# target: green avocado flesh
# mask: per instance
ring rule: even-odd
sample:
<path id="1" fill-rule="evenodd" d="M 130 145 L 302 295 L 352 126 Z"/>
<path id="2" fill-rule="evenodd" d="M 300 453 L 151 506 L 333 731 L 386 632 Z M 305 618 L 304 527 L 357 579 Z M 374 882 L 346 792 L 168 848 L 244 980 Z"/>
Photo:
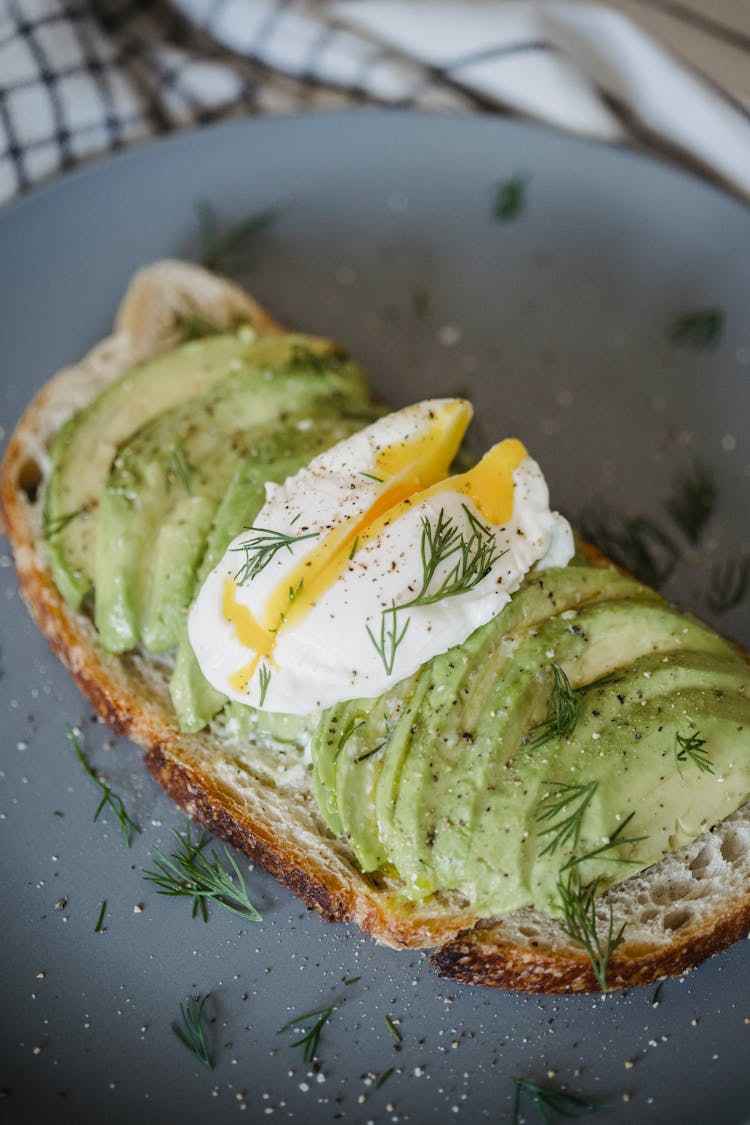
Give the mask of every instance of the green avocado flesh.
<path id="1" fill-rule="evenodd" d="M 181 730 L 200 731 L 209 721 L 280 768 L 304 768 L 302 754 L 312 745 L 312 774 L 320 811 L 332 830 L 347 839 L 363 872 L 383 871 L 396 881 L 403 904 L 426 900 L 437 891 L 456 891 L 481 915 L 503 914 L 528 904 L 559 914 L 564 886 L 594 887 L 597 893 L 684 844 L 740 806 L 750 794 L 750 669 L 732 646 L 631 578 L 576 556 L 567 567 L 531 574 L 500 614 L 459 646 L 433 659 L 379 698 L 350 701 L 310 717 L 270 714 L 229 702 L 204 679 L 187 639 L 187 612 L 200 584 L 241 530 L 251 525 L 264 502 L 266 482 L 282 482 L 316 455 L 379 417 L 362 372 L 323 339 L 290 335 L 259 337 L 243 329 L 182 346 L 122 377 L 64 426 L 52 449 L 53 471 L 45 500 L 45 525 L 52 570 L 61 593 L 72 605 L 91 604 L 104 648 L 120 654 L 137 647 L 174 655 L 171 696 Z"/>
<path id="2" fill-rule="evenodd" d="M 180 726 L 185 731 L 200 731 L 226 701 L 202 676 L 187 639 L 187 611 L 201 581 L 222 556 L 230 541 L 251 523 L 265 500 L 265 482 L 281 482 L 318 454 L 375 419 L 382 412 L 373 406 L 363 373 L 326 340 L 298 335 L 276 335 L 258 338 L 246 328 L 237 333 L 191 342 L 123 376 L 65 425 L 52 448 L 53 470 L 45 501 L 45 525 L 53 574 L 62 595 L 77 608 L 93 587 L 94 619 L 105 650 L 121 654 L 140 644 L 152 652 L 176 650 L 171 695 Z"/>
<path id="3" fill-rule="evenodd" d="M 437 657 L 378 699 L 350 701 L 326 712 L 313 740 L 314 776 L 319 805 L 333 831 L 346 835 L 364 871 L 386 868 L 400 875 L 405 900 L 422 900 L 439 889 L 459 891 L 479 914 L 498 915 L 531 904 L 551 914 L 560 911 L 560 882 L 572 877 L 601 889 L 656 861 L 736 809 L 750 794 L 750 669 L 732 647 L 709 629 L 674 609 L 656 594 L 614 570 L 572 565 L 530 577 L 500 614 L 461 645 Z M 561 736 L 544 728 L 556 668 L 566 673 L 578 714 L 571 732 Z"/>

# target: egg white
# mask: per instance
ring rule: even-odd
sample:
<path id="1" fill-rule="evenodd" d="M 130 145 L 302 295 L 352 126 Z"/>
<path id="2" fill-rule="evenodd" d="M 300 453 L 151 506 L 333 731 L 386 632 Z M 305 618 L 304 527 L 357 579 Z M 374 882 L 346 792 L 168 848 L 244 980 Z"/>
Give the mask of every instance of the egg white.
<path id="1" fill-rule="evenodd" d="M 274 711 L 303 715 L 348 699 L 378 695 L 418 669 L 426 660 L 460 643 L 504 608 L 530 568 L 565 565 L 573 555 L 573 534 L 567 521 L 549 508 L 548 488 L 537 463 L 527 456 L 514 471 L 513 516 L 502 526 L 488 525 L 470 499 L 446 487 L 413 504 L 355 550 L 337 577 L 302 614 L 278 629 L 272 654 L 261 661 L 271 675 L 264 687 L 257 669 L 241 692 L 232 684 L 232 677 L 255 656 L 223 614 L 222 601 L 226 580 L 238 574 L 246 532 L 236 539 L 204 583 L 189 615 L 189 638 L 204 675 L 221 693 L 248 705 Z M 326 532 L 366 513 L 383 490 L 383 484 L 366 475 L 376 473 L 378 454 L 389 445 L 404 442 L 425 427 L 445 400 L 429 400 L 384 418 L 321 454 L 281 486 L 267 484 L 267 500 L 253 524 L 295 536 Z M 440 514 L 470 536 L 467 509 L 495 535 L 497 558 L 486 576 L 470 591 L 432 604 L 398 609 L 416 596 L 422 582 L 421 545 L 425 519 L 434 526 Z M 316 549 L 316 538 L 298 541 L 277 552 L 266 567 L 249 582 L 236 586 L 236 600 L 261 621 L 269 598 L 297 571 L 300 563 Z M 392 654 L 386 635 L 392 626 L 401 637 Z M 430 588 L 436 587 L 454 562 L 444 564 Z M 386 637 L 385 654 L 377 642 Z"/>

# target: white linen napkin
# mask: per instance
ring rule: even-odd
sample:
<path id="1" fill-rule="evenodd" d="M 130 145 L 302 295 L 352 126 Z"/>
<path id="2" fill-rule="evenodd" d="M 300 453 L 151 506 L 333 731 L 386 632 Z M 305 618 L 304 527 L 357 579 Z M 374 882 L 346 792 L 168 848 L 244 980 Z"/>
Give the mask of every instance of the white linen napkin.
<path id="1" fill-rule="evenodd" d="M 428 67 L 431 79 L 480 97 L 483 103 L 520 113 L 577 133 L 607 141 L 633 140 L 642 147 L 657 147 L 713 174 L 750 198 L 750 115 L 743 105 L 668 52 L 624 14 L 603 4 L 546 0 L 340 0 L 327 4 L 293 4 L 270 0 L 174 0 L 185 14 L 226 46 L 296 76 L 303 72 L 322 82 L 356 85 L 365 93 L 382 100 L 409 100 L 423 80 L 409 62 Z M 389 55 L 376 51 L 385 46 Z"/>
<path id="2" fill-rule="evenodd" d="M 634 7 L 633 0 L 269 0 L 101 0 L 86 6 L 73 0 L 0 0 L 0 202 L 89 158 L 168 131 L 227 117 L 366 103 L 461 111 L 480 109 L 524 115 L 591 138 L 648 149 L 690 165 L 750 199 L 750 113 L 741 98 L 750 106 L 750 7 L 742 0 L 723 0 L 719 21 L 711 0 L 652 0 Z M 682 56 L 680 60 L 616 7 L 627 5 Z M 734 11 L 735 28 L 726 21 Z"/>

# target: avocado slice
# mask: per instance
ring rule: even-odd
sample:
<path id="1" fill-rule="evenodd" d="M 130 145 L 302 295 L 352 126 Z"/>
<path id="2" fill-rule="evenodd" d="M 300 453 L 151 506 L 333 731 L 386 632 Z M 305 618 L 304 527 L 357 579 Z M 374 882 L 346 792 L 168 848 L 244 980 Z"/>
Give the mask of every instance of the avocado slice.
<path id="1" fill-rule="evenodd" d="M 433 791 L 451 784 L 452 754 L 457 757 L 486 706 L 486 697 L 501 676 L 519 639 L 551 615 L 566 612 L 603 597 L 629 593 L 641 588 L 612 568 L 594 568 L 584 564 L 533 574 L 494 621 L 479 630 L 459 649 L 440 655 L 416 674 L 397 685 L 380 700 L 362 700 L 330 709 L 313 744 L 316 790 L 323 814 L 335 831 L 346 831 L 363 869 L 371 870 L 382 862 L 381 833 L 398 851 L 403 863 L 405 849 L 410 853 L 409 872 L 426 894 L 434 867 L 428 843 L 429 826 L 419 838 L 394 820 L 400 799 L 399 818 L 415 813 L 421 790 L 420 775 L 430 776 Z M 408 707 L 423 676 L 431 720 L 420 741 L 408 723 L 397 748 L 403 753 L 399 759 L 390 735 L 402 711 Z M 342 753 L 337 752 L 339 733 L 349 730 L 353 716 L 367 721 L 357 726 Z M 397 785 L 399 767 L 410 781 Z M 441 769 L 433 769 L 436 742 Z M 383 714 L 391 714 L 386 734 L 383 724 Z M 416 805 L 410 812 L 403 806 L 411 800 Z M 644 596 L 658 598 L 644 587 Z M 494 742 L 496 728 L 487 735 Z M 375 791 L 379 792 L 376 814 Z"/>
<path id="2" fill-rule="evenodd" d="M 245 364 L 251 355 L 267 348 L 267 341 L 259 341 L 253 329 L 244 326 L 235 334 L 220 335 L 189 342 L 151 361 L 139 365 L 101 392 L 95 399 L 62 427 L 51 449 L 52 471 L 45 498 L 44 521 L 51 568 L 56 583 L 65 600 L 78 609 L 92 584 L 99 499 L 117 449 L 147 422 L 193 395 L 199 395 L 227 375 L 236 363 Z"/>
<path id="3" fill-rule="evenodd" d="M 552 765 L 569 747 L 568 741 L 556 737 L 537 745 L 538 725 L 544 721 L 553 681 L 552 662 L 563 668 L 573 689 L 583 688 L 612 674 L 630 682 L 637 659 L 647 653 L 669 653 L 682 650 L 720 651 L 720 639 L 698 624 L 690 622 L 654 595 L 597 600 L 576 611 L 557 615 L 528 632 L 514 652 L 504 674 L 487 698 L 484 714 L 451 777 L 451 793 L 439 792 L 427 808 L 434 809 L 428 825 L 405 825 L 417 839 L 431 833 L 432 857 L 438 885 L 457 885 L 457 876 L 479 910 L 513 910 L 530 901 L 529 875 L 538 857 L 530 846 L 539 796 Z M 572 734 L 575 764 L 585 761 L 587 769 L 598 750 L 596 740 L 581 743 L 577 725 Z M 600 689 L 615 696 L 622 686 L 613 682 Z"/>
<path id="4" fill-rule="evenodd" d="M 290 441 L 289 451 L 311 448 L 307 433 L 323 420 L 342 419 L 353 413 L 359 426 L 370 405 L 360 369 L 340 361 L 324 342 L 306 341 L 303 348 L 300 337 L 276 337 L 273 361 L 241 365 L 203 396 L 194 397 L 146 425 L 118 452 L 101 498 L 95 569 L 95 620 L 104 648 L 118 654 L 135 646 L 142 639 L 155 650 L 175 644 L 175 610 L 185 610 L 190 599 L 186 596 L 200 551 L 194 544 L 206 538 L 202 509 L 193 505 L 198 518 L 194 536 L 189 525 L 177 536 L 170 536 L 169 514 L 174 510 L 176 489 L 189 487 L 191 499 L 201 498 L 215 511 L 240 460 L 253 455 L 261 463 L 269 438 L 284 430 Z M 155 568 L 153 558 L 163 531 L 167 541 L 163 548 L 167 559 Z M 176 450 L 186 475 L 186 483 L 177 485 L 173 462 Z M 181 581 L 172 586 L 169 563 L 173 561 Z M 172 611 L 164 612 L 164 596 L 171 591 Z M 159 585 L 152 594 L 155 576 Z M 183 563 L 189 547 L 191 557 Z"/>
<path id="5" fill-rule="evenodd" d="M 530 895 L 537 904 L 553 913 L 559 912 L 559 870 L 578 855 L 597 849 L 620 830 L 623 843 L 575 866 L 577 875 L 585 885 L 598 878 L 600 889 L 660 859 L 665 852 L 679 848 L 744 802 L 750 789 L 749 771 L 738 762 L 738 741 L 750 720 L 750 707 L 745 693 L 749 679 L 746 665 L 727 647 L 725 652 L 690 651 L 649 653 L 633 662 L 622 681 L 584 696 L 574 738 L 558 745 L 552 760 L 535 765 L 540 782 L 536 805 L 529 805 L 524 859 Z M 576 850 L 569 845 L 558 848 L 553 857 L 539 855 L 555 838 L 541 831 L 555 822 L 539 820 L 544 798 L 562 783 L 595 785 L 595 791 L 581 822 L 580 838 Z M 679 762 L 677 735 L 687 739 L 693 733 L 705 747 L 704 769 L 688 758 Z"/>
<path id="6" fill-rule="evenodd" d="M 738 732 L 750 724 L 747 667 L 730 645 L 708 628 L 677 611 L 654 592 L 612 569 L 601 570 L 574 565 L 530 576 L 500 615 L 455 649 L 441 655 L 378 700 L 363 700 L 329 710 L 320 729 L 343 732 L 356 716 L 356 726 L 340 748 L 334 738 L 313 740 L 316 785 L 325 817 L 346 835 L 365 871 L 378 866 L 398 870 L 406 900 L 423 899 L 439 888 L 460 889 L 479 913 L 498 914 L 532 903 L 552 913 L 560 911 L 559 884 L 575 866 L 577 877 L 606 886 L 626 873 L 642 868 L 707 827 L 705 790 L 713 778 L 691 759 L 678 763 L 676 737 L 703 727 L 710 769 L 723 776 L 711 798 L 712 821 L 737 807 L 750 791 L 750 769 L 731 770 Z M 566 672 L 579 707 L 569 736 L 539 739 L 553 682 L 553 662 Z M 576 811 L 576 800 L 583 810 L 577 835 L 555 841 L 566 816 Z M 665 796 L 676 775 L 685 808 L 676 820 Z M 550 800 L 563 796 L 559 812 L 542 818 Z M 614 769 L 625 774 L 627 789 L 611 784 Z"/>

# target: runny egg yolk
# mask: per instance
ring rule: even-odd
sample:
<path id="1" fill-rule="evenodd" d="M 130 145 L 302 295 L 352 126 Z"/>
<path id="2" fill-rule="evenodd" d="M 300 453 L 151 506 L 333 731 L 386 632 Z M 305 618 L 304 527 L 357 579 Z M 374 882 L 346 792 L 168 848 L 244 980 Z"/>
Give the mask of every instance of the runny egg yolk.
<path id="1" fill-rule="evenodd" d="M 431 411 L 428 424 L 407 439 L 379 448 L 372 471 L 365 472 L 356 466 L 343 466 L 352 473 L 352 484 L 364 477 L 383 485 L 366 511 L 331 528 L 278 584 L 265 601 L 262 621 L 237 599 L 236 582 L 228 576 L 223 580 L 222 615 L 233 626 L 237 639 L 254 654 L 251 660 L 229 678 L 233 690 L 243 692 L 262 658 L 272 662 L 278 632 L 300 618 L 333 585 L 359 547 L 374 540 L 412 506 L 441 493 L 452 492 L 467 496 L 487 523 L 498 526 L 508 522 L 513 512 L 513 472 L 528 455 L 522 443 L 512 438 L 496 444 L 470 471 L 448 478 L 448 469 L 456 454 L 471 417 L 470 405 L 460 400 L 448 400 Z"/>

